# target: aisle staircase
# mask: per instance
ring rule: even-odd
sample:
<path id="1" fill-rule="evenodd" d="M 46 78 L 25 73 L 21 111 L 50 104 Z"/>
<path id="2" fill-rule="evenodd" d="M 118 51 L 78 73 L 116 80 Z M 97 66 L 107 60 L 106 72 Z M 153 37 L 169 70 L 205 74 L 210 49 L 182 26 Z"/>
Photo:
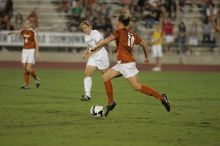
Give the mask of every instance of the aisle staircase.
<path id="1" fill-rule="evenodd" d="M 27 17 L 31 12 L 31 11 L 35 9 L 37 13 L 38 17 L 39 26 L 38 29 L 40 31 L 50 31 L 61 32 L 66 30 L 66 24 L 68 20 L 67 20 L 65 16 L 59 15 L 61 14 L 56 11 L 56 7 L 52 2 L 52 0 L 15 0 L 14 3 L 14 15 L 18 14 L 16 13 L 20 13 L 22 14 L 24 19 L 28 18 Z"/>

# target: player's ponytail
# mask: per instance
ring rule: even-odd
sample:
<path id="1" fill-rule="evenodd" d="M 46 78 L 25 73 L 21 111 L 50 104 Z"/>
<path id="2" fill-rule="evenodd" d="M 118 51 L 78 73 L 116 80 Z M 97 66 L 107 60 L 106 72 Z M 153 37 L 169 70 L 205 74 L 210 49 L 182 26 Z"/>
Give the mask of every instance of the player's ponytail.
<path id="1" fill-rule="evenodd" d="M 118 21 L 122 23 L 124 26 L 128 26 L 130 22 L 130 16 L 126 15 L 122 14 L 124 15 L 119 15 L 118 17 Z"/>

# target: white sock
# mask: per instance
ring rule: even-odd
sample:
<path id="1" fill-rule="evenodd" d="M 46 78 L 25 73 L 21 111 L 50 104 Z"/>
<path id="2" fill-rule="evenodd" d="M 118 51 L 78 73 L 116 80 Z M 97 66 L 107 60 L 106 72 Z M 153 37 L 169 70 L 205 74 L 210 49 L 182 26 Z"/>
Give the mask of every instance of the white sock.
<path id="1" fill-rule="evenodd" d="M 91 97 L 91 93 L 90 95 L 91 91 L 92 83 L 92 78 L 90 77 L 85 77 L 84 80 L 84 86 L 85 94 L 90 97 Z"/>

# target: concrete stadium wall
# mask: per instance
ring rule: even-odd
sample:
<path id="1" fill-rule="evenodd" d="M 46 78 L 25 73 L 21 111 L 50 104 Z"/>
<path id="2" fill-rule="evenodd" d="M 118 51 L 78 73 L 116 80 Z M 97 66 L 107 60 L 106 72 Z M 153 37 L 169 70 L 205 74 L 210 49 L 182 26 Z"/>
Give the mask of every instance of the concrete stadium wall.
<path id="1" fill-rule="evenodd" d="M 205 52 L 207 53 L 198 54 L 184 55 L 180 55 L 173 53 L 167 53 L 163 55 L 162 62 L 164 64 L 192 64 L 211 65 L 220 65 L 220 54 L 218 53 L 213 53 Z M 81 58 L 83 52 L 75 53 L 77 52 L 40 52 L 40 61 L 57 62 L 87 62 Z M 20 61 L 21 59 L 21 52 L 19 51 L 0 51 L 0 61 Z M 143 53 L 135 53 L 136 59 L 138 63 L 143 63 L 144 56 Z M 109 53 L 110 59 L 111 61 L 115 61 L 115 54 Z M 152 57 L 150 63 L 154 63 L 154 59 Z"/>

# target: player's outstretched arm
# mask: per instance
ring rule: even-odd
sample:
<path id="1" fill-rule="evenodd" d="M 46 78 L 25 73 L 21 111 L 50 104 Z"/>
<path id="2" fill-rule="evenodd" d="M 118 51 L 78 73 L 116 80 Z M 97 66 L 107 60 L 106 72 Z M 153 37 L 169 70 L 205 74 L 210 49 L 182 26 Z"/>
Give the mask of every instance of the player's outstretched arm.
<path id="1" fill-rule="evenodd" d="M 92 54 L 89 52 L 91 52 L 90 49 L 92 48 L 87 48 L 84 52 L 82 56 L 83 59 L 85 60 L 89 58 Z M 101 38 L 96 44 L 96 45 L 100 43 L 102 40 Z"/>
<path id="2" fill-rule="evenodd" d="M 82 56 L 83 59 L 86 60 L 93 54 L 89 53 L 92 51 L 88 50 L 91 48 L 87 48 L 84 52 Z"/>
<path id="3" fill-rule="evenodd" d="M 146 41 L 143 40 L 138 44 L 143 47 L 144 55 L 145 53 L 145 58 L 144 62 L 145 64 L 149 63 L 149 55 L 148 57 L 149 52 L 148 54 L 149 50 L 148 46 L 146 42 Z"/>
<path id="4" fill-rule="evenodd" d="M 17 35 L 21 33 L 21 30 L 17 30 L 19 31 L 12 31 L 7 34 L 9 35 Z"/>
<path id="5" fill-rule="evenodd" d="M 112 33 L 110 36 L 100 42 L 94 47 L 90 48 L 90 51 L 95 52 L 96 52 L 102 48 L 104 46 L 114 40 L 115 40 L 115 37 Z"/>

